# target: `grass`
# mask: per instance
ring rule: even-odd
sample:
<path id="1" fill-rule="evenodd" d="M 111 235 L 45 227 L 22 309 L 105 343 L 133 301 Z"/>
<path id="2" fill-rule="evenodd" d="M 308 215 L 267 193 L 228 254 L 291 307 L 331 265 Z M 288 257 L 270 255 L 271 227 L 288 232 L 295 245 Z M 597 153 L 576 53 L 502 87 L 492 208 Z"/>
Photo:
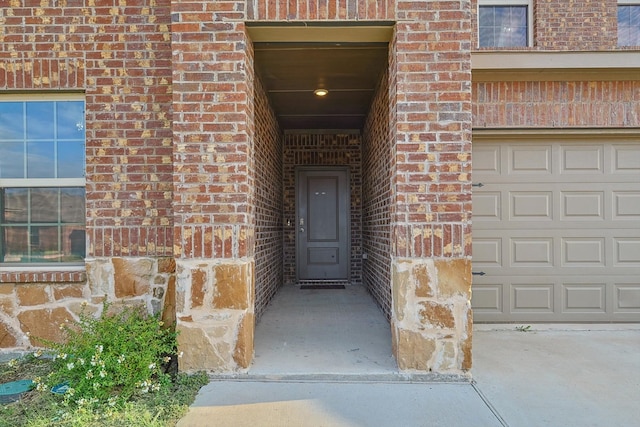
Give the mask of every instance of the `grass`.
<path id="1" fill-rule="evenodd" d="M 205 373 L 190 375 L 179 373 L 168 389 L 162 389 L 158 392 L 139 395 L 125 405 L 123 409 L 115 411 L 107 417 L 99 416 L 82 409 L 70 411 L 62 406 L 63 398 L 48 391 L 32 390 L 24 394 L 19 401 L 0 405 L 0 427 L 33 427 L 56 426 L 83 427 L 87 426 L 128 427 L 161 427 L 174 426 L 181 417 L 185 415 L 200 388 L 209 381 Z M 50 359 L 28 355 L 13 362 L 0 363 L 0 384 L 23 379 L 33 379 L 37 377 L 45 377 L 52 371 L 52 363 Z M 67 416 L 60 415 L 66 412 Z"/>

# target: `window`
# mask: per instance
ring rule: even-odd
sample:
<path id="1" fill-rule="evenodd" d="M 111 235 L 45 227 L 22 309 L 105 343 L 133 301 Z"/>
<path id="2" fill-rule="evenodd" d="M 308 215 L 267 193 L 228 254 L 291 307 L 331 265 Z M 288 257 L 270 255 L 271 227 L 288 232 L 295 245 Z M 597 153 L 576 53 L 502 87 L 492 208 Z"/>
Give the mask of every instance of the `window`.
<path id="1" fill-rule="evenodd" d="M 526 0 L 480 0 L 478 10 L 479 47 L 526 47 L 531 45 L 532 13 L 530 1 Z"/>
<path id="2" fill-rule="evenodd" d="M 640 1 L 635 2 L 628 0 L 618 2 L 618 9 L 617 13 L 618 23 L 618 46 L 640 46 Z"/>
<path id="3" fill-rule="evenodd" d="M 84 100 L 67 96 L 63 98 L 54 96 L 30 100 L 4 96 L 0 98 L 0 265 L 46 263 L 81 263 L 85 256 L 85 155 Z"/>

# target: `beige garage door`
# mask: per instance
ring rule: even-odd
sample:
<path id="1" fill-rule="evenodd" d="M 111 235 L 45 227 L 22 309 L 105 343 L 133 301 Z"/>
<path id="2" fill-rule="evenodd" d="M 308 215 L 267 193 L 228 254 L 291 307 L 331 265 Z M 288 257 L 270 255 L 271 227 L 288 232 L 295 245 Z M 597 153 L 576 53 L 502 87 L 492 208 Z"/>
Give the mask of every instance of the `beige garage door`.
<path id="1" fill-rule="evenodd" d="M 474 276 L 472 304 L 476 322 L 503 322 L 640 321 L 640 138 L 603 137 L 599 138 L 530 138 L 517 140 L 506 137 L 477 137 L 474 133 L 473 154 L 473 268 Z"/>

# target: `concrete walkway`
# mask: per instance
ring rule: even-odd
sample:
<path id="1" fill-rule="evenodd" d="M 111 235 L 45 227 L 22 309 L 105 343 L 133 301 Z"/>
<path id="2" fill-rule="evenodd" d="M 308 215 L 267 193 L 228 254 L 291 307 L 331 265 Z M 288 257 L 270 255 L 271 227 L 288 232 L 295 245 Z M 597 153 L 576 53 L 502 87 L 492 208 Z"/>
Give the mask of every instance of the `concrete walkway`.
<path id="1" fill-rule="evenodd" d="M 463 377 L 437 377 L 430 375 L 408 375 L 398 372 L 391 356 L 389 324 L 364 289 L 354 286 L 342 290 L 319 290 L 304 291 L 291 287 L 281 290 L 257 326 L 254 363 L 248 372 L 229 377 L 212 377 L 211 383 L 202 388 L 188 413 L 177 426 L 241 426 L 351 427 L 484 426 L 492 427 L 585 426 L 621 427 L 640 425 L 640 325 L 533 326 L 530 332 L 517 332 L 514 326 L 476 325 L 474 333 L 474 356 L 473 381 Z"/>

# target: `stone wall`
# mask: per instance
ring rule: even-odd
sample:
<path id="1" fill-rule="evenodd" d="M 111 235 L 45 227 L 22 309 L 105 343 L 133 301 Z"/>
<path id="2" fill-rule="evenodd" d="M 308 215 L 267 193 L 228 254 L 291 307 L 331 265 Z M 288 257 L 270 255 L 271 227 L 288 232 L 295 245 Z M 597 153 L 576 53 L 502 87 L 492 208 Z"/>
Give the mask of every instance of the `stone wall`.
<path id="1" fill-rule="evenodd" d="M 179 362 L 181 370 L 191 371 L 204 369 L 229 372 L 248 367 L 253 357 L 255 289 L 254 282 L 254 263 L 247 261 L 211 260 L 181 260 L 177 267 L 176 303 L 178 339 L 178 348 L 184 353 Z"/>
<path id="2" fill-rule="evenodd" d="M 87 260 L 87 280 L 79 282 L 55 282 L 49 281 L 25 283 L 0 283 L 0 348 L 43 346 L 37 338 L 59 341 L 63 338 L 59 325 L 66 322 L 78 320 L 82 309 L 91 314 L 100 314 L 104 300 L 114 304 L 139 305 L 151 314 L 166 313 L 164 319 L 171 323 L 174 309 L 171 305 L 174 299 L 175 285 L 175 261 L 170 258 L 129 258 L 115 257 Z"/>

